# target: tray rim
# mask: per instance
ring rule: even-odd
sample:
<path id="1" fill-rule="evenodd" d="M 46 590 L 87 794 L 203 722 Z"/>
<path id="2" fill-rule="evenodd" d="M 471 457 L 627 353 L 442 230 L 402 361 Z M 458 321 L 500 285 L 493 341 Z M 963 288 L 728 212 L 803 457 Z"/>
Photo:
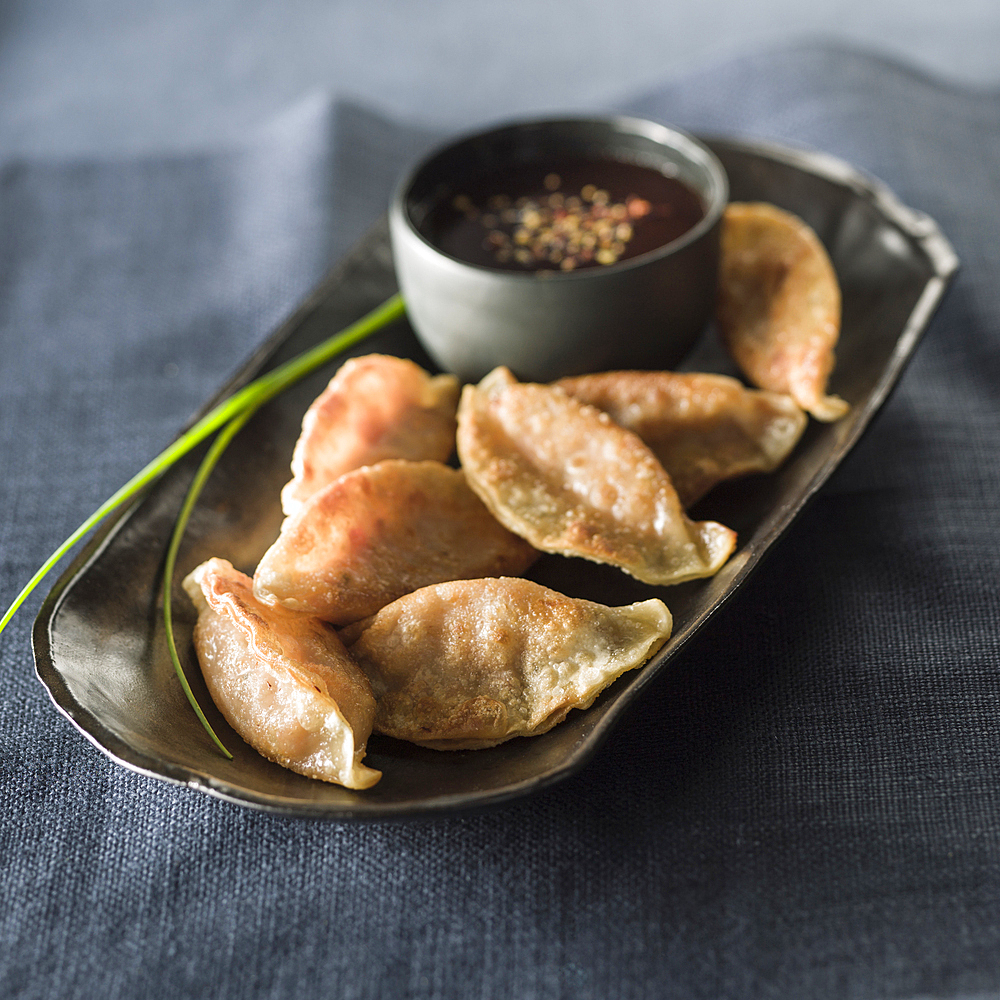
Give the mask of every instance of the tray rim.
<path id="1" fill-rule="evenodd" d="M 505 787 L 478 793 L 452 793 L 428 798 L 419 805 L 374 803 L 357 807 L 248 791 L 203 772 L 140 751 L 110 731 L 85 707 L 76 700 L 54 660 L 52 630 L 61 607 L 77 580 L 98 560 L 156 484 L 155 480 L 99 528 L 50 589 L 36 616 L 32 632 L 35 672 L 56 708 L 84 737 L 121 767 L 155 779 L 192 788 L 223 800 L 272 814 L 339 821 L 364 822 L 416 819 L 492 808 L 562 781 L 581 769 L 602 744 L 627 708 L 720 608 L 731 599 L 855 445 L 894 388 L 960 265 L 957 255 L 933 217 L 904 203 L 885 183 L 836 156 L 810 148 L 738 137 L 710 134 L 697 136 L 711 147 L 769 159 L 847 188 L 906 234 L 923 253 L 932 271 L 900 332 L 875 388 L 867 396 L 848 433 L 837 443 L 783 516 L 744 557 L 725 593 L 674 637 L 669 653 L 648 663 L 627 691 L 558 766 Z M 356 250 L 387 224 L 384 214 L 219 389 L 181 428 L 181 434 L 209 410 L 263 371 L 297 326 L 329 295 L 350 267 Z"/>

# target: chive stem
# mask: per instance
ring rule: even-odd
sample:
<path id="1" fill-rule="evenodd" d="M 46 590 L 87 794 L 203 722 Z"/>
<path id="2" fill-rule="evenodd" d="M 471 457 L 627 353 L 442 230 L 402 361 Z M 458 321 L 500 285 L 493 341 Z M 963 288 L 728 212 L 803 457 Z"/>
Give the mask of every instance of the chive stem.
<path id="1" fill-rule="evenodd" d="M 51 570 L 85 535 L 108 515 L 135 495 L 211 434 L 250 407 L 256 408 L 339 354 L 405 314 L 402 297 L 397 293 L 356 322 L 317 346 L 301 354 L 251 382 L 215 407 L 134 476 L 91 515 L 61 544 L 30 579 L 0 620 L 0 634 L 24 601 Z"/>
<path id="2" fill-rule="evenodd" d="M 172 590 L 177 556 L 190 516 L 206 482 L 222 454 L 235 436 L 260 406 L 262 401 L 257 401 L 249 404 L 245 410 L 234 418 L 221 430 L 203 459 L 189 488 L 175 523 L 166 554 L 163 573 L 163 612 L 166 641 L 175 672 L 189 703 L 206 731 L 223 754 L 230 760 L 234 757 L 223 744 L 206 717 L 191 688 L 180 660 L 174 636 L 172 614 Z"/>

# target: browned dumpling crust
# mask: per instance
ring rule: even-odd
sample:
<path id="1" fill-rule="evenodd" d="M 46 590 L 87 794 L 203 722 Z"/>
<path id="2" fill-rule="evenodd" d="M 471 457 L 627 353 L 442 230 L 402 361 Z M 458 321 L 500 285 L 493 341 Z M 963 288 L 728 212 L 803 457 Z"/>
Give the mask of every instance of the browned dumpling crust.
<path id="1" fill-rule="evenodd" d="M 766 203 L 731 203 L 726 210 L 722 226 L 720 272 L 717 317 L 722 337 L 738 366 L 758 388 L 791 395 L 802 408 L 821 421 L 839 420 L 849 409 L 848 403 L 836 396 L 825 394 L 828 379 L 835 363 L 834 349 L 839 338 L 841 315 L 841 294 L 835 271 L 823 246 L 813 230 L 797 216 Z"/>
<path id="2" fill-rule="evenodd" d="M 469 483 L 501 523 L 541 550 L 616 565 L 647 584 L 670 584 L 712 575 L 726 562 L 735 544 L 735 532 L 715 522 L 692 522 L 686 517 L 674 487 L 659 461 L 637 435 L 615 424 L 608 415 L 550 386 L 517 383 L 506 368 L 497 368 L 477 386 L 465 386 L 459 409 L 458 451 Z"/>
<path id="3" fill-rule="evenodd" d="M 410 359 L 374 354 L 346 361 L 306 413 L 291 463 L 293 478 L 281 491 L 284 514 L 293 514 L 311 495 L 349 470 L 393 458 L 446 461 L 454 450 L 455 414 L 459 392 L 458 380 L 452 375 L 431 376 Z"/>
<path id="4" fill-rule="evenodd" d="M 264 606 L 253 598 L 250 579 L 223 559 L 209 559 L 187 576 L 183 586 L 200 612 L 193 639 L 208 690 L 223 716 L 236 732 L 263 756 L 303 775 L 357 789 L 369 788 L 380 779 L 381 773 L 362 764 L 375 713 L 375 702 L 368 680 L 351 659 L 335 631 L 320 620 Z"/>
<path id="5" fill-rule="evenodd" d="M 606 412 L 617 424 L 634 432 L 649 446 L 668 473 L 685 509 L 723 480 L 756 472 L 772 472 L 783 462 L 798 441 L 808 421 L 804 413 L 788 395 L 745 388 L 737 379 L 715 374 L 656 371 L 617 371 L 561 379 L 553 384 L 576 399 Z"/>
<path id="6" fill-rule="evenodd" d="M 539 555 L 526 541 L 502 527 L 470 488 L 462 472 L 435 461 L 389 460 L 348 472 L 310 498 L 297 513 L 284 521 L 279 538 L 259 562 L 253 582 L 257 599 L 316 616 L 340 626 L 372 614 L 400 596 L 427 585 L 449 580 L 522 573 Z"/>
<path id="7" fill-rule="evenodd" d="M 569 598 L 529 580 L 503 578 L 450 582 L 421 589 L 385 607 L 374 616 L 344 629 L 341 634 L 351 653 L 371 681 L 378 705 L 374 729 L 379 732 L 436 749 L 475 749 L 494 746 L 513 737 L 539 735 L 563 720 L 572 708 L 588 708 L 600 692 L 623 673 L 644 663 L 668 638 L 673 623 L 665 604 L 655 599 L 619 608 Z"/>

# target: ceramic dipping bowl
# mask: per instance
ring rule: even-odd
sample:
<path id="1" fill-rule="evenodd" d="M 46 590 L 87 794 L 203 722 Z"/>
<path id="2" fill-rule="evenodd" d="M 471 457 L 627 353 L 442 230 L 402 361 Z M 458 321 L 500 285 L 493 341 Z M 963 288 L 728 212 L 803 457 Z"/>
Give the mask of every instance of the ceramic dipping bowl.
<path id="1" fill-rule="evenodd" d="M 720 225 L 729 192 L 724 169 L 709 148 L 680 131 L 644 119 L 613 116 L 516 122 L 459 139 L 428 155 L 397 187 L 388 214 L 397 277 L 413 329 L 436 364 L 467 381 L 476 381 L 500 363 L 524 381 L 542 381 L 590 371 L 636 368 L 672 368 L 687 353 L 712 314 L 715 299 Z"/>

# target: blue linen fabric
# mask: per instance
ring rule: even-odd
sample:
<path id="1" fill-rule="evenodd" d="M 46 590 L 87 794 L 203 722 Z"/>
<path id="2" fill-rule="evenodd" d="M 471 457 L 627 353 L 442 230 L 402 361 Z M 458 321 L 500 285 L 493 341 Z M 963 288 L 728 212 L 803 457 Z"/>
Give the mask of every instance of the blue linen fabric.
<path id="1" fill-rule="evenodd" d="M 33 675 L 29 637 L 36 594 L 0 638 L 0 996 L 21 998 L 262 997 L 562 998 L 985 997 L 1000 993 L 1000 619 L 998 604 L 1000 473 L 1000 93 L 947 86 L 869 54 L 811 46 L 743 58 L 666 85 L 622 107 L 696 130 L 802 143 L 840 156 L 886 181 L 905 201 L 938 219 L 964 266 L 896 392 L 867 435 L 763 567 L 645 697 L 583 773 L 548 791 L 488 813 L 407 824 L 344 825 L 267 816 L 120 769 L 58 715 Z M 399 170 L 437 137 L 321 97 L 304 101 L 242 147 L 206 155 L 82 162 L 15 160 L 0 167 L 0 602 L 5 607 L 57 543 L 156 452 L 382 211 Z"/>

